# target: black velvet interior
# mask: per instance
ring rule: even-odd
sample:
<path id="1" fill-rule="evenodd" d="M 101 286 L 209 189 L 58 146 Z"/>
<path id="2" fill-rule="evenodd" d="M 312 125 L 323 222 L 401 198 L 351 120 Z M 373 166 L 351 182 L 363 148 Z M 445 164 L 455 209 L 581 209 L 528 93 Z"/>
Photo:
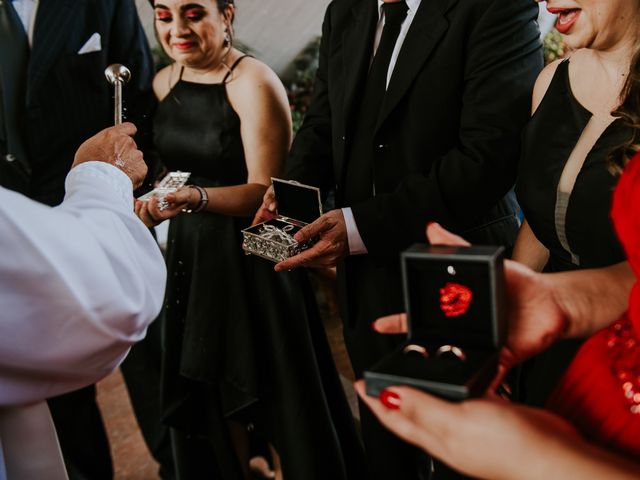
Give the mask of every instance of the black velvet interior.
<path id="1" fill-rule="evenodd" d="M 365 372 L 368 393 L 376 396 L 385 388 L 395 385 L 409 385 L 451 400 L 460 400 L 475 396 L 481 396 L 486 390 L 497 372 L 498 358 L 498 351 L 464 349 L 466 361 L 461 361 L 453 356 L 441 357 L 434 356 L 438 346 L 427 347 L 430 353 L 429 358 L 425 358 L 418 353 L 414 352 L 404 353 L 402 347 Z"/>
<path id="2" fill-rule="evenodd" d="M 414 247 L 402 255 L 404 279 L 405 304 L 408 314 L 410 338 L 418 342 L 445 343 L 468 347 L 494 349 L 501 345 L 504 333 L 502 278 L 502 260 L 501 251 L 493 247 L 452 248 L 448 247 L 420 246 Z M 440 306 L 440 291 L 448 282 L 464 285 L 472 291 L 473 296 L 467 312 L 460 316 L 446 316 Z M 456 271 L 454 275 L 448 273 L 450 268 Z"/>
<path id="3" fill-rule="evenodd" d="M 503 259 L 502 249 L 498 247 L 446 247 L 417 245 L 402 253 L 405 305 L 408 315 L 408 342 L 365 372 L 365 377 L 368 394 L 377 395 L 385 388 L 395 385 L 409 385 L 451 400 L 460 400 L 484 394 L 497 372 L 499 350 L 506 335 Z M 441 290 L 448 283 L 456 283 L 471 289 L 472 297 L 467 310 L 459 316 L 446 316 L 440 305 Z M 462 349 L 466 356 L 466 361 L 461 361 L 450 353 L 437 357 L 436 352 L 442 345 L 454 345 Z M 404 345 L 412 343 L 425 347 L 429 353 L 429 359 L 416 352 L 403 353 Z"/>
<path id="4" fill-rule="evenodd" d="M 318 188 L 282 180 L 272 178 L 272 182 L 276 199 L 278 204 L 278 214 L 286 217 L 295 219 L 306 223 L 310 223 L 317 219 L 321 214 L 321 207 L 320 192 Z"/>

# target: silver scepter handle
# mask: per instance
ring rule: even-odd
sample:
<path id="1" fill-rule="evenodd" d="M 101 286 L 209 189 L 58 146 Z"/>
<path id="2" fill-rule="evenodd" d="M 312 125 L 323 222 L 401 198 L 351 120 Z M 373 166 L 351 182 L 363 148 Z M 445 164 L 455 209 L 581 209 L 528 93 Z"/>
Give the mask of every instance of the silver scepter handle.
<path id="1" fill-rule="evenodd" d="M 131 73 L 129 69 L 123 65 L 119 64 L 112 64 L 105 69 L 105 76 L 110 84 L 114 86 L 114 124 L 117 125 L 122 123 L 122 86 L 129 81 L 131 77 Z"/>

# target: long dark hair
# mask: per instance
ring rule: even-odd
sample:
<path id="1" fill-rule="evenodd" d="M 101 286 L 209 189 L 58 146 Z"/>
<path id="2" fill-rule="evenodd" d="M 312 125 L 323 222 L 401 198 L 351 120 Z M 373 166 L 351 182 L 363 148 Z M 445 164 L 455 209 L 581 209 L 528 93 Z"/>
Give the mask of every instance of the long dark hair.
<path id="1" fill-rule="evenodd" d="M 620 173 L 625 165 L 636 153 L 640 151 L 640 40 L 637 44 L 636 52 L 632 60 L 629 75 L 622 91 L 623 102 L 613 113 L 614 116 L 622 119 L 623 123 L 631 129 L 632 133 L 629 139 L 610 153 L 609 158 L 612 170 L 616 173 Z"/>

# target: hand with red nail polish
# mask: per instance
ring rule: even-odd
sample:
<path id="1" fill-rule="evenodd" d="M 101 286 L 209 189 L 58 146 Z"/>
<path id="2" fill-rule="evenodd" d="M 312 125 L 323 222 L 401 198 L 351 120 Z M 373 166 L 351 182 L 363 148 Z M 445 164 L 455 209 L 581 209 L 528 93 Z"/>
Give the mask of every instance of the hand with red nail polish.
<path id="1" fill-rule="evenodd" d="M 399 386 L 384 390 L 377 399 L 366 395 L 364 382 L 360 380 L 354 384 L 358 395 L 384 426 L 404 440 L 424 450 L 439 460 L 466 475 L 478 478 L 526 480 L 578 478 L 582 480 L 610 479 L 629 480 L 636 478 L 640 467 L 629 460 L 604 451 L 584 441 L 567 421 L 544 410 L 521 406 L 494 399 L 478 399 L 457 403 L 448 402 L 412 388 Z"/>
<path id="2" fill-rule="evenodd" d="M 396 410 L 400 408 L 401 403 L 401 399 L 400 395 L 388 389 L 386 389 L 381 392 L 380 397 L 380 401 L 383 405 L 389 409 Z"/>

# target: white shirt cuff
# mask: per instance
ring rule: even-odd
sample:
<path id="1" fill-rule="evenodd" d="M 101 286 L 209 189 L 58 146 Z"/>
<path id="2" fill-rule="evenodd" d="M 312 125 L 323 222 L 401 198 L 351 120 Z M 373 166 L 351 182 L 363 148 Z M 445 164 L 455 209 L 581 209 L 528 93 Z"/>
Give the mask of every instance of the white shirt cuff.
<path id="1" fill-rule="evenodd" d="M 65 188 L 67 192 L 72 192 L 75 186 L 83 185 L 83 180 L 87 181 L 95 188 L 99 188 L 107 186 L 116 191 L 118 195 L 128 207 L 133 204 L 132 181 L 126 174 L 116 167 L 105 162 L 97 161 L 89 161 L 80 164 L 72 168 L 68 174 L 65 183 Z"/>
<path id="2" fill-rule="evenodd" d="M 343 214 L 347 231 L 349 250 L 350 255 L 356 255 L 367 254 L 368 251 L 359 233 L 351 208 L 341 208 Z"/>

